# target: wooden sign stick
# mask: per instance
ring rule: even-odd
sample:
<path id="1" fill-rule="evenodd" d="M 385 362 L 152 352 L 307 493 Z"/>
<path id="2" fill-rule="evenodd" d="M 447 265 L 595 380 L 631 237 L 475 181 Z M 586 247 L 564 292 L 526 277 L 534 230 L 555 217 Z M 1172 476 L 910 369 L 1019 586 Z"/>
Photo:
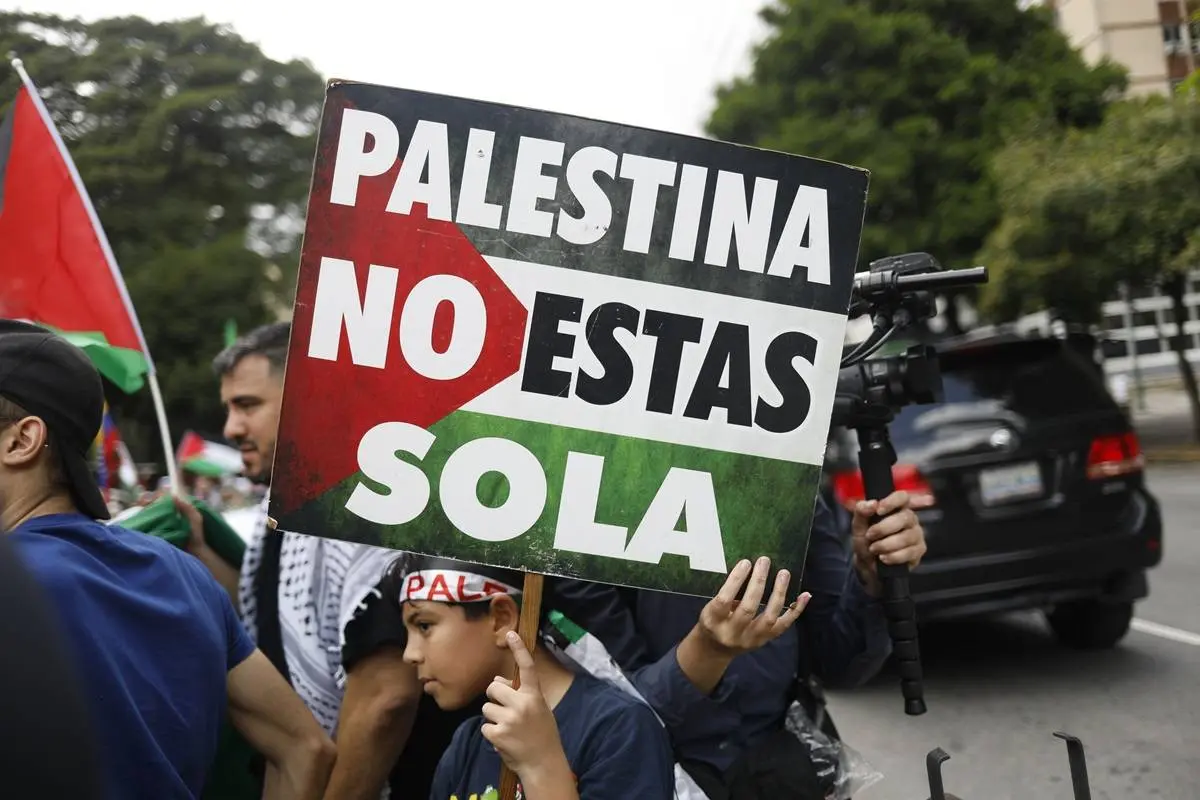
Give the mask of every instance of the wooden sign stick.
<path id="1" fill-rule="evenodd" d="M 524 577 L 521 610 L 518 626 L 518 631 L 527 650 L 533 654 L 537 644 L 543 592 L 544 576 L 538 573 L 526 573 Z M 518 776 L 502 763 L 499 790 L 500 800 L 515 800 Z M 520 688 L 519 670 L 513 677 L 513 688 Z"/>

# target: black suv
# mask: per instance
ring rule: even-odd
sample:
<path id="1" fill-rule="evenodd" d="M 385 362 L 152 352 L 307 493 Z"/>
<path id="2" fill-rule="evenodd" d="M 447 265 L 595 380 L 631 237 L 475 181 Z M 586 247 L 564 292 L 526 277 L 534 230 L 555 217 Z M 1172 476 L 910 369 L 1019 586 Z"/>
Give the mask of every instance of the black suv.
<path id="1" fill-rule="evenodd" d="M 928 555 L 911 577 L 911 588 L 921 621 L 1022 609 L 1045 608 L 1050 626 L 1063 643 L 1082 648 L 1112 647 L 1127 633 L 1135 602 L 1148 594 L 1146 570 L 1160 562 L 1162 529 L 1158 504 L 1144 486 L 1142 453 L 1135 432 L 1106 389 L 1101 369 L 1078 339 L 1031 338 L 999 333 L 988 338 L 949 340 L 938 343 L 945 395 L 940 405 L 905 407 L 890 428 L 898 460 L 893 472 L 897 488 L 933 495 L 936 504 L 920 513 L 928 543 Z M 864 495 L 856 463 L 857 445 L 852 431 L 833 429 L 825 465 L 830 501 L 844 506 Z"/>

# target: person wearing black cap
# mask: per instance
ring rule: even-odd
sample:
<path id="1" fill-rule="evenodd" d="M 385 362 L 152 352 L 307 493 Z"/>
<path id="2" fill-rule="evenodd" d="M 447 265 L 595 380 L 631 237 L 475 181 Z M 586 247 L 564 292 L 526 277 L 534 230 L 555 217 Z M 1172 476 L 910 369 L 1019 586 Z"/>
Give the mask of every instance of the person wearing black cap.
<path id="1" fill-rule="evenodd" d="M 103 392 L 100 377 L 83 353 L 60 337 L 34 324 L 0 319 L 0 527 L 52 604 L 91 713 L 108 799 L 199 798 L 216 748 L 225 709 L 248 740 L 275 764 L 283 797 L 320 798 L 334 759 L 333 746 L 296 695 L 247 637 L 225 592 L 198 560 L 155 538 L 101 523 L 109 513 L 89 466 L 87 452 L 102 422 Z M 39 787 L 28 787 L 29 796 L 45 796 Z"/>

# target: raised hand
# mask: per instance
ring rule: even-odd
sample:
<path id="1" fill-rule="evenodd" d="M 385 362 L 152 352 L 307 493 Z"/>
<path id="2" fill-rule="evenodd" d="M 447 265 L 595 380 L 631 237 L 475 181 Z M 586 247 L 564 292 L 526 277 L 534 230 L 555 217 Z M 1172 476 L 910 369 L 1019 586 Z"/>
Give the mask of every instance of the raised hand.
<path id="1" fill-rule="evenodd" d="M 788 570 L 779 570 L 766 609 L 759 613 L 765 591 L 771 563 L 769 558 L 761 556 L 753 566 L 749 560 L 740 561 L 732 570 L 717 595 L 707 603 L 701 613 L 698 628 L 708 647 L 729 657 L 756 650 L 781 635 L 792 626 L 802 613 L 811 596 L 805 592 L 784 608 L 791 576 Z M 746 589 L 740 602 L 736 597 L 744 585 Z"/>
<path id="2" fill-rule="evenodd" d="M 481 733 L 497 750 L 506 765 L 526 783 L 547 765 L 558 769 L 566 763 L 555 719 L 543 696 L 532 657 L 517 632 L 508 632 L 506 640 L 517 666 L 519 678 L 519 688 L 513 688 L 512 682 L 501 676 L 495 677 L 485 693 L 490 700 L 481 709 L 485 719 Z"/>

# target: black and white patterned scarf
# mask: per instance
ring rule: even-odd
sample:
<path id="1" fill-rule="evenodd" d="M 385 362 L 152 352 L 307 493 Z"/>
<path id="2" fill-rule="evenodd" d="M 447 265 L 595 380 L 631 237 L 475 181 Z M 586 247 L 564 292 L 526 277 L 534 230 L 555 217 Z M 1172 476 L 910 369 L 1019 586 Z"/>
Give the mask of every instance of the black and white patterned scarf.
<path id="1" fill-rule="evenodd" d="M 398 553 L 390 550 L 284 531 L 280 559 L 279 584 L 279 619 L 284 649 L 292 686 L 327 733 L 334 736 L 345 685 L 345 674 L 341 660 L 345 627 L 376 586 Z M 261 562 L 266 529 L 267 501 L 264 497 L 259 521 L 245 553 L 239 580 L 239 599 L 243 623 L 250 637 L 258 642 L 257 606 L 254 585 Z"/>

